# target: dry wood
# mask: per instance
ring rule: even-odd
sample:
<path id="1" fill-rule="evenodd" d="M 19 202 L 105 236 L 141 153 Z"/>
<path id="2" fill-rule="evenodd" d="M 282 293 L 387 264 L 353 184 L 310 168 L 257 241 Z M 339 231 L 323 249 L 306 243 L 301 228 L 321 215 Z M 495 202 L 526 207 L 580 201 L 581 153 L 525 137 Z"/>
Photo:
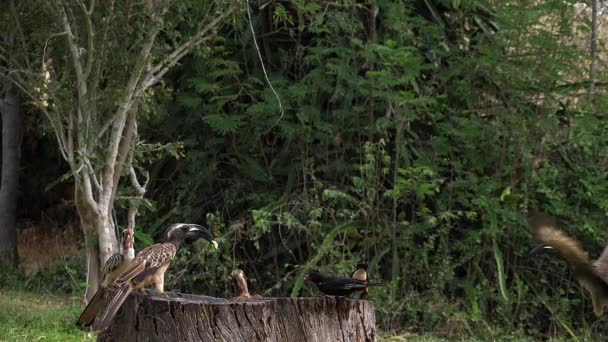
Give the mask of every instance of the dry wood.
<path id="1" fill-rule="evenodd" d="M 225 341 L 229 342 L 276 341 L 288 341 L 292 342 L 305 341 L 376 341 L 374 303 L 370 301 L 328 297 L 290 298 L 265 298 L 234 301 L 211 297 L 176 293 L 166 293 L 167 297 L 161 297 L 150 291 L 144 294 L 134 293 L 129 296 L 116 316 L 110 328 L 98 335 L 98 341 Z"/>

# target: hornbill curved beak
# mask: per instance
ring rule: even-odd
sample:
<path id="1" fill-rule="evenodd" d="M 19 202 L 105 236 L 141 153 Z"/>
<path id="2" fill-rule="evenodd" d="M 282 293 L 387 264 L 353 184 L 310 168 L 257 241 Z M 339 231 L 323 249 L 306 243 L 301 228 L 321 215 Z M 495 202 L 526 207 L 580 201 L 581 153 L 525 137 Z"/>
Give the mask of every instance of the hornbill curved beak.
<path id="1" fill-rule="evenodd" d="M 203 238 L 209 241 L 213 246 L 216 250 L 218 247 L 218 243 L 215 239 L 214 235 L 208 230 L 204 227 L 196 224 L 190 224 L 188 230 L 186 234 L 187 237 L 198 238 Z"/>

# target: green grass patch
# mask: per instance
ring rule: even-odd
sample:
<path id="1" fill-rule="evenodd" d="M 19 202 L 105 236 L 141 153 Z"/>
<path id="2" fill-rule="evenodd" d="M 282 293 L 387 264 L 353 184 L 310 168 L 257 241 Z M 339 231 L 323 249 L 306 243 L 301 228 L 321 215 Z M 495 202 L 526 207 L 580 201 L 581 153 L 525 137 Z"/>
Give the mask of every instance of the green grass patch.
<path id="1" fill-rule="evenodd" d="M 82 331 L 76 327 L 75 322 L 82 309 L 80 298 L 59 297 L 49 293 L 36 293 L 26 292 L 10 289 L 0 288 L 0 341 L 60 341 L 64 342 L 79 341 L 93 341 L 97 338 L 94 334 Z"/>

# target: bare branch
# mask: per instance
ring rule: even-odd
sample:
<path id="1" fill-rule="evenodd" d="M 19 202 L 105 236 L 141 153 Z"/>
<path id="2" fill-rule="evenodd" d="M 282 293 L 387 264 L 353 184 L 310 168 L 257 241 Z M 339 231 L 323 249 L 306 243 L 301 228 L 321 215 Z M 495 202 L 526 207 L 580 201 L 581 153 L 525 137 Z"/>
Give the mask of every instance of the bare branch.
<path id="1" fill-rule="evenodd" d="M 85 156 L 81 155 L 81 157 L 84 163 L 85 163 L 89 170 L 90 176 L 93 181 L 93 184 L 98 192 L 101 193 L 102 189 L 100 184 L 95 175 L 95 171 L 90 162 L 89 158 Z"/>
<path id="2" fill-rule="evenodd" d="M 104 63 L 106 56 L 106 47 L 108 43 L 108 32 L 111 25 L 114 11 L 114 0 L 108 0 L 107 7 L 108 15 L 101 20 L 103 24 L 101 30 L 102 34 L 98 50 L 99 51 L 96 56 L 96 65 L 93 77 L 90 83 L 91 98 L 96 100 L 96 95 L 99 82 L 102 76 Z M 92 101 L 91 106 L 91 115 L 96 118 L 97 116 L 97 112 L 96 101 Z M 104 135 L 100 132 L 98 135 L 98 139 Z M 111 123 L 112 119 L 107 122 Z M 94 0 L 92 0 L 93 5 Z"/>
<path id="3" fill-rule="evenodd" d="M 90 17 L 93 13 L 93 12 L 95 5 L 95 0 L 91 0 L 89 5 L 89 9 L 87 13 Z"/>
<path id="4" fill-rule="evenodd" d="M 44 65 L 46 61 L 46 52 L 48 44 L 48 43 L 52 37 L 53 39 L 54 37 L 64 35 L 68 33 L 64 31 L 59 33 L 51 34 L 49 36 L 45 42 L 45 45 L 44 45 L 42 58 L 41 65 Z"/>
<path id="5" fill-rule="evenodd" d="M 98 140 L 102 138 L 103 136 L 112 124 L 113 123 L 115 118 L 113 117 L 111 117 L 104 123 L 100 129 L 98 134 L 97 137 Z"/>
<path id="6" fill-rule="evenodd" d="M 85 18 L 87 37 L 87 60 L 83 76 L 85 80 L 87 80 L 92 68 L 93 60 L 94 52 L 93 54 L 94 44 L 94 36 L 93 27 L 90 15 L 85 5 L 82 0 L 76 0 L 81 9 Z"/>
<path id="7" fill-rule="evenodd" d="M 128 212 L 128 229 L 135 229 L 135 219 L 137 215 L 140 202 L 145 194 L 147 185 L 149 181 L 149 172 L 145 171 L 145 181 L 143 185 L 140 184 L 138 180 L 133 166 L 131 166 L 129 170 L 130 178 L 132 185 L 136 192 L 136 200 L 132 201 Z"/>
<path id="8" fill-rule="evenodd" d="M 74 35 L 67 14 L 65 5 L 61 5 L 62 22 L 65 30 L 67 33 L 66 38 L 72 56 L 74 68 L 77 77 L 78 105 L 78 112 L 77 114 L 80 122 L 84 121 L 83 117 L 85 110 L 82 106 L 88 102 L 86 98 L 87 88 L 85 77 L 84 75 L 80 58 L 80 50 L 75 41 L 74 40 Z"/>
<path id="9" fill-rule="evenodd" d="M 85 199 L 88 203 L 92 209 L 94 209 L 98 208 L 98 205 L 94 199 L 93 195 L 93 191 L 91 186 L 90 175 L 88 172 L 83 172 L 80 176 L 83 180 L 82 184 L 84 185 L 84 195 Z M 79 170 L 81 170 L 84 166 L 83 164 Z"/>
<path id="10" fill-rule="evenodd" d="M 52 118 L 46 107 L 42 102 L 39 97 L 35 96 L 27 90 L 25 86 L 20 82 L 0 72 L 0 76 L 13 83 L 19 88 L 21 92 L 29 97 L 43 113 L 49 121 L 52 127 L 56 137 L 59 147 L 60 152 L 65 160 L 68 161 L 68 160 L 65 137 L 61 133 L 60 125 L 58 125 Z"/>
<path id="11" fill-rule="evenodd" d="M 177 48 L 162 61 L 152 67 L 145 77 L 140 89 L 139 94 L 151 86 L 157 83 L 166 72 L 197 46 L 213 37 L 216 33 L 209 35 L 208 32 L 212 30 L 221 22 L 239 8 L 239 3 L 235 3 L 227 9 L 221 14 L 213 19 L 206 25 L 200 28 L 192 37 Z"/>
<path id="12" fill-rule="evenodd" d="M 156 37 L 162 24 L 162 18 L 152 12 L 151 16 L 152 26 L 149 30 L 139 54 L 124 92 L 124 97 L 118 105 L 118 109 L 114 115 L 114 120 L 110 137 L 109 145 L 107 150 L 103 180 L 103 190 L 104 188 L 103 200 L 108 208 L 110 204 L 115 190 L 113 184 L 114 180 L 115 166 L 119 152 L 119 148 L 126 122 L 128 114 L 132 107 L 135 100 L 136 90 L 137 86 L 140 82 L 147 59 L 148 59 Z"/>
<path id="13" fill-rule="evenodd" d="M 69 22 L 65 6 L 62 6 L 61 9 L 62 18 L 62 22 L 64 29 L 67 34 L 67 38 L 68 46 L 71 52 L 72 57 L 75 71 L 76 71 L 77 80 L 79 84 L 79 94 L 81 91 L 80 86 L 83 85 L 84 81 L 82 65 L 80 59 L 80 55 L 79 48 L 74 40 L 74 37 L 71 26 Z M 86 90 L 86 84 L 85 87 Z"/>
<path id="14" fill-rule="evenodd" d="M 598 5 L 597 0 L 592 0 L 592 16 L 590 46 L 590 56 L 591 60 L 589 70 L 589 79 L 590 83 L 589 88 L 589 98 L 590 104 L 593 99 L 593 95 L 595 91 L 595 80 L 597 52 L 597 34 L 598 26 L 597 21 L 598 9 Z"/>
<path id="15" fill-rule="evenodd" d="M 145 172 L 145 179 L 146 177 L 143 187 L 139 182 L 133 166 L 130 166 L 129 172 L 132 185 L 136 191 L 137 195 L 141 198 L 145 193 L 147 185 L 149 181 L 149 174 L 146 170 Z"/>

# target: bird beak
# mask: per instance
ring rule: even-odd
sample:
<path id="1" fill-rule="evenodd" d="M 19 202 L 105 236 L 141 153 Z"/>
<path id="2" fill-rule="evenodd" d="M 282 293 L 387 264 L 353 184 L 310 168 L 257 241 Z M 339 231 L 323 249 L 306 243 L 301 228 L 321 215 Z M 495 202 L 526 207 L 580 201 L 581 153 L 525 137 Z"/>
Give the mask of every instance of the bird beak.
<path id="1" fill-rule="evenodd" d="M 531 255 L 538 253 L 542 251 L 553 251 L 554 249 L 553 247 L 548 245 L 544 244 L 541 243 L 533 248 L 527 253 Z"/>
<path id="2" fill-rule="evenodd" d="M 310 281 L 310 278 L 308 274 L 307 273 L 304 277 L 305 282 L 306 281 Z"/>
<path id="3" fill-rule="evenodd" d="M 189 228 L 187 235 L 196 237 L 200 237 L 204 238 L 210 242 L 216 250 L 218 248 L 218 244 L 213 234 L 205 228 L 199 225 L 192 224 Z"/>

